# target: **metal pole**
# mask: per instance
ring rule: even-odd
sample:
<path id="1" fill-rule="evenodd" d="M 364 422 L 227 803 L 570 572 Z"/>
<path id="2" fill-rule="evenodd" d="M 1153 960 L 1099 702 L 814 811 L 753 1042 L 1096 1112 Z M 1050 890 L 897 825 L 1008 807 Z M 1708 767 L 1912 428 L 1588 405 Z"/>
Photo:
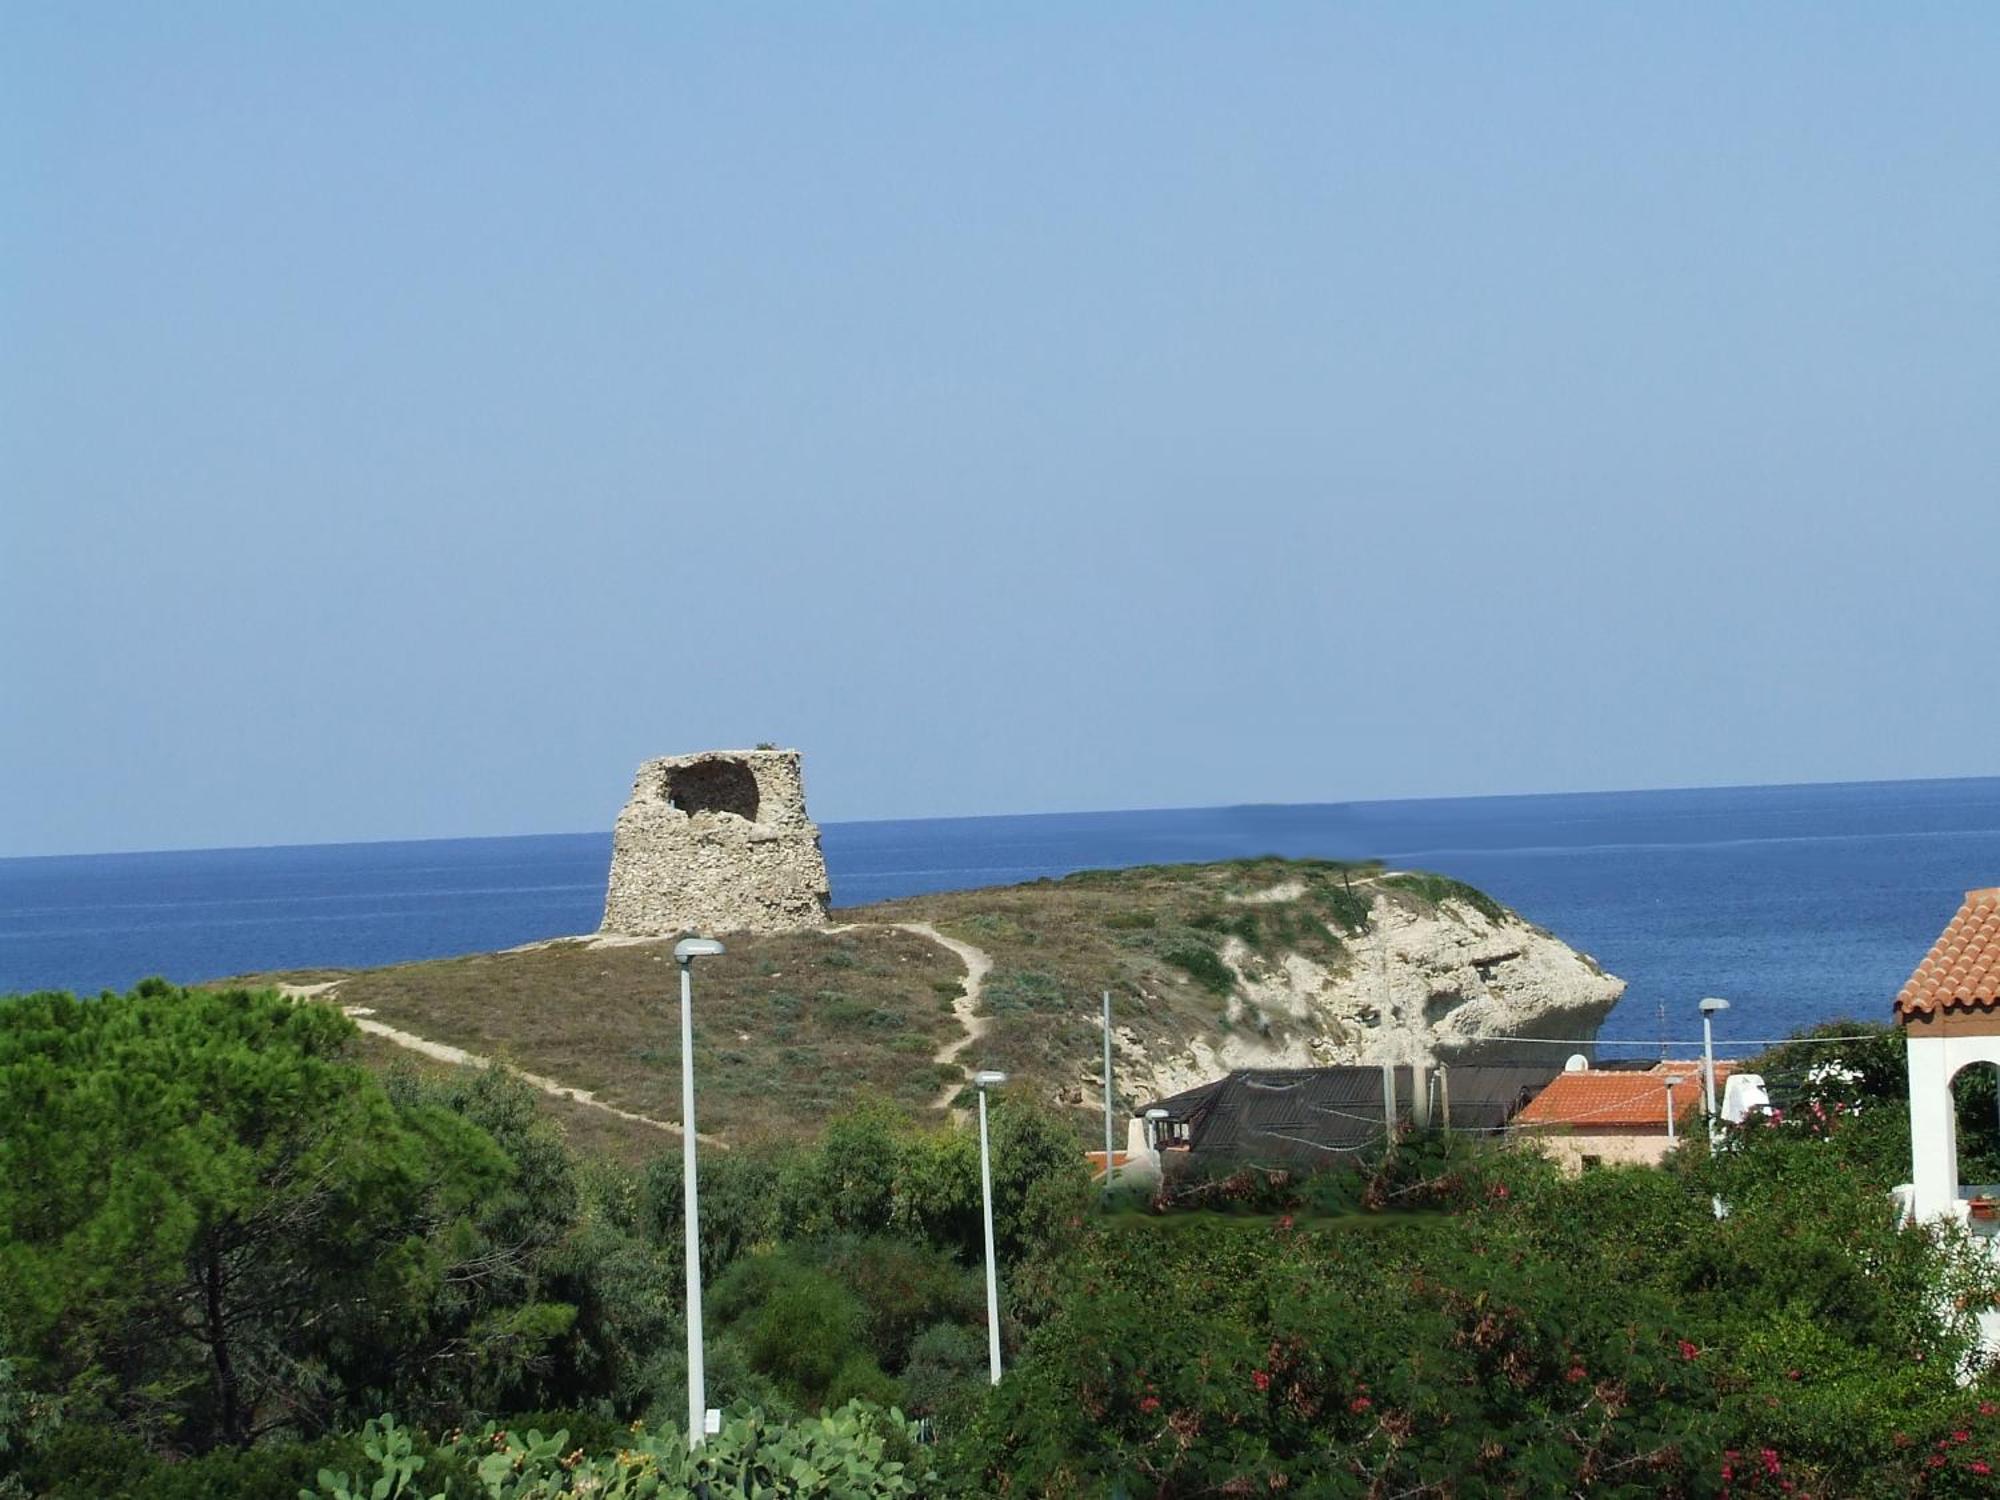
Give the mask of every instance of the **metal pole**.
<path id="1" fill-rule="evenodd" d="M 987 1121 L 987 1089 L 978 1089 L 983 1227 L 986 1268 L 986 1292 L 989 1335 L 990 1382 L 997 1386 L 1001 1377 L 1001 1352 L 998 1313 L 997 1282 Z"/>
<path id="2" fill-rule="evenodd" d="M 705 1437 L 706 1412 L 698 1226 L 696 1138 L 692 1038 L 690 961 L 680 962 L 681 1008 L 682 1118 L 683 1146 L 687 1359 L 688 1443 L 691 1450 L 701 1447 Z"/>
<path id="3" fill-rule="evenodd" d="M 1381 1065 L 1384 1121 L 1388 1144 L 1393 1147 L 1397 1127 L 1396 1110 L 1396 1083 L 1393 1063 L 1385 1062 Z"/>
<path id="4" fill-rule="evenodd" d="M 1451 1129 L 1451 1121 L 1448 1080 L 1449 1070 L 1446 1064 L 1440 1063 L 1437 1075 L 1441 1107 L 1442 1127 L 1448 1134 Z"/>
<path id="5" fill-rule="evenodd" d="M 1668 1079 L 1666 1086 L 1666 1115 L 1667 1139 L 1670 1146 L 1676 1142 L 1676 1128 L 1674 1102 L 1674 1090 L 1680 1079 Z"/>
<path id="6" fill-rule="evenodd" d="M 1716 1025 L 1713 1017 L 1705 1009 L 1702 1013 L 1702 1088 L 1708 1097 L 1708 1145 L 1715 1146 L 1723 1110 L 1716 1109 Z"/>
<path id="7" fill-rule="evenodd" d="M 1704 1010 L 1702 1014 L 1702 1093 L 1708 1104 L 1708 1145 L 1716 1145 L 1716 1028 L 1713 1017 Z"/>
<path id="8" fill-rule="evenodd" d="M 1113 1125 L 1113 1075 L 1111 1021 L 1111 993 L 1107 988 L 1102 995 L 1103 1010 L 1104 1102 L 1105 1154 L 1104 1159 L 1105 1187 L 1108 1194 L 1112 1181 L 1114 1144 Z"/>

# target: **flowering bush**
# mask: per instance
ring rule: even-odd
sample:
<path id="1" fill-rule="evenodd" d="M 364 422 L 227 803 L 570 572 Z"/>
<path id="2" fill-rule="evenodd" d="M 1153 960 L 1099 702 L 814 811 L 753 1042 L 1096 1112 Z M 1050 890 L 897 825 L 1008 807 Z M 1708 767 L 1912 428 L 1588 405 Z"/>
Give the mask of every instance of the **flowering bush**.
<path id="1" fill-rule="evenodd" d="M 1690 1460 L 1715 1442 L 1709 1371 L 1681 1357 L 1658 1300 L 1623 1288 L 1576 1286 L 1560 1267 L 1447 1218 L 1272 1232 L 1209 1220 L 1195 1233 L 1174 1226 L 1099 1236 L 1083 1259 L 1081 1284 L 996 1394 L 960 1451 L 972 1493 L 1095 1496 L 1119 1486 L 1150 1495 L 1384 1492 L 1448 1484 L 1463 1493 L 1518 1487 L 1522 1493 L 1694 1494 Z"/>

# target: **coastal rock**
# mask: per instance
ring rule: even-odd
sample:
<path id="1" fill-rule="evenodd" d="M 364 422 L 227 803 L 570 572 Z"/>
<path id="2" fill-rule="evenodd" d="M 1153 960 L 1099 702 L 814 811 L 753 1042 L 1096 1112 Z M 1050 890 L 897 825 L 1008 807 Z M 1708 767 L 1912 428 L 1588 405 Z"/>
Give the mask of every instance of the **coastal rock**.
<path id="1" fill-rule="evenodd" d="M 1625 989 L 1625 981 L 1603 971 L 1594 960 L 1503 908 L 1457 899 L 1420 903 L 1379 887 L 1373 897 L 1368 928 L 1347 938 L 1345 962 L 1331 968 L 1297 952 L 1264 959 L 1233 938 L 1223 945 L 1222 958 L 1239 977 L 1227 1007 L 1228 1029 L 1173 1049 L 1120 1046 L 1121 1067 L 1140 1094 L 1168 1095 L 1237 1068 L 1312 1067 L 1358 1063 L 1445 1064 L 1558 1062 L 1572 1050 L 1588 1052 L 1598 1028 Z"/>
<path id="2" fill-rule="evenodd" d="M 630 936 L 670 936 L 686 933 L 781 933 L 825 926 L 830 885 L 817 829 L 806 813 L 800 753 L 792 750 L 760 749 L 701 753 L 651 759 L 638 768 L 631 797 L 617 818 L 602 933 Z"/>

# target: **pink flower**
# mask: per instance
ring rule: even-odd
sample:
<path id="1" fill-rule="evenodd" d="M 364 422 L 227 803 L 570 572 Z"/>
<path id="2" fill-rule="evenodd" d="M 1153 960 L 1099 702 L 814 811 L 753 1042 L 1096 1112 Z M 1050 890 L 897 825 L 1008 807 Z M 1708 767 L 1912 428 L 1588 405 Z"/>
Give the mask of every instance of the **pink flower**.
<path id="1" fill-rule="evenodd" d="M 1980 1475 L 1989 1475 L 1992 1471 L 1990 1464 L 1983 1460 L 1974 1460 L 1967 1465 L 1969 1471 Z"/>
<path id="2" fill-rule="evenodd" d="M 1253 1385 L 1260 1392 L 1268 1390 L 1271 1378 L 1268 1372 L 1261 1369 L 1253 1370 L 1251 1377 Z"/>
<path id="3" fill-rule="evenodd" d="M 1775 1450 L 1767 1447 L 1761 1450 L 1760 1457 L 1766 1473 L 1774 1476 L 1780 1472 L 1779 1456 Z"/>
<path id="4" fill-rule="evenodd" d="M 1372 1408 L 1372 1400 L 1363 1394 L 1352 1399 L 1349 1404 L 1350 1410 L 1356 1413 L 1364 1412 Z"/>
<path id="5" fill-rule="evenodd" d="M 1678 1344 L 1678 1349 L 1682 1360 L 1692 1362 L 1699 1357 L 1699 1347 L 1687 1339 L 1679 1339 Z"/>
<path id="6" fill-rule="evenodd" d="M 1160 1408 L 1161 1402 L 1156 1396 L 1148 1395 L 1140 1400 L 1138 1404 L 1140 1411 L 1149 1414 L 1156 1411 Z"/>

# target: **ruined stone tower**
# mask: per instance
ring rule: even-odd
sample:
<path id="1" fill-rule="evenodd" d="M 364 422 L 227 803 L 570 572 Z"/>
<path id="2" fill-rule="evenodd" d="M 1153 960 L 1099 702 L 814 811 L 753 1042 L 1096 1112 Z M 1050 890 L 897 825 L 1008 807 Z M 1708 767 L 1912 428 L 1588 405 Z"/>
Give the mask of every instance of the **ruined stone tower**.
<path id="1" fill-rule="evenodd" d="M 777 932 L 819 927 L 825 922 L 830 887 L 816 827 L 806 814 L 799 752 L 762 749 L 692 754 L 655 759 L 640 765 L 630 799 L 618 816 L 602 931 L 660 937 L 682 933 Z"/>

